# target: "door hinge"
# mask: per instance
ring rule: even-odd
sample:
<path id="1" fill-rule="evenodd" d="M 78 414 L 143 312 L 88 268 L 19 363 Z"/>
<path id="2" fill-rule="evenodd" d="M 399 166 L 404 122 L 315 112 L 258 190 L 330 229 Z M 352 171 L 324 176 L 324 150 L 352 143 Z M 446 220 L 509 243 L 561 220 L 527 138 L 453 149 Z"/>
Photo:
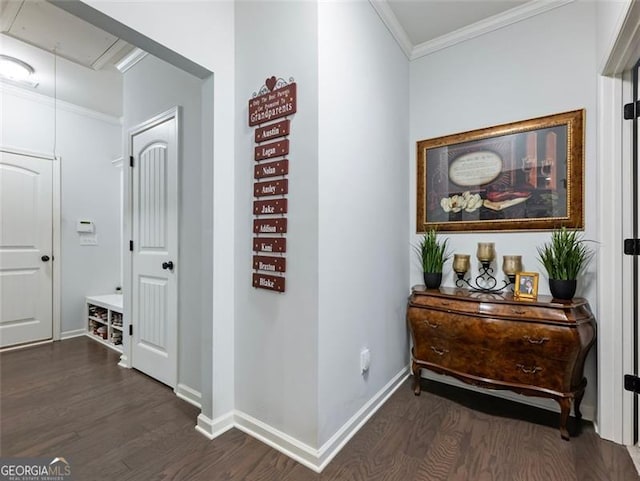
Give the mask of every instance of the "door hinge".
<path id="1" fill-rule="evenodd" d="M 134 157 L 132 156 L 129 157 L 130 163 L 130 167 L 134 167 Z"/>
<path id="2" fill-rule="evenodd" d="M 629 238 L 624 240 L 624 255 L 640 255 L 640 239 Z"/>
<path id="3" fill-rule="evenodd" d="M 131 324 L 129 324 L 129 335 L 132 336 L 133 334 L 133 325 Z"/>
<path id="4" fill-rule="evenodd" d="M 130 240 L 129 243 L 129 250 L 133 252 L 134 248 L 134 245 L 133 240 Z"/>
<path id="5" fill-rule="evenodd" d="M 640 100 L 635 102 L 629 103 L 624 105 L 624 120 L 631 120 L 640 116 Z"/>
<path id="6" fill-rule="evenodd" d="M 640 394 L 640 377 L 629 374 L 625 374 L 624 377 L 624 388 L 625 390 Z"/>

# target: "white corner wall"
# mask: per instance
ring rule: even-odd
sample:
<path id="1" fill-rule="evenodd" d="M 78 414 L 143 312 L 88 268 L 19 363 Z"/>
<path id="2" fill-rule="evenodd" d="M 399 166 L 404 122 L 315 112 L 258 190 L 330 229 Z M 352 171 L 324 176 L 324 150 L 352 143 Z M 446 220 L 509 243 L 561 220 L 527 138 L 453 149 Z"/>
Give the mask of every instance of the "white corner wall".
<path id="1" fill-rule="evenodd" d="M 411 63 L 410 97 L 411 101 L 410 121 L 411 213 L 410 242 L 416 244 L 419 238 L 415 231 L 416 208 L 415 204 L 416 178 L 415 141 L 582 108 L 586 108 L 585 161 L 585 238 L 598 241 L 596 154 L 597 101 L 596 3 L 578 1 L 420 58 Z M 498 255 L 522 254 L 524 270 L 541 272 L 540 294 L 549 294 L 546 276 L 536 257 L 536 247 L 549 238 L 549 233 L 531 232 L 511 233 L 447 233 L 453 252 L 474 254 L 478 242 L 495 241 Z M 594 347 L 588 357 L 585 374 L 589 382 L 583 404 L 585 413 L 595 408 L 597 387 L 596 352 Z M 586 297 L 597 316 L 597 257 L 579 284 L 578 295 Z M 406 248 L 411 260 L 411 284 L 422 284 L 419 266 L 411 247 Z M 454 285 L 453 275 L 449 263 L 445 268 L 444 285 Z M 598 323 L 612 322 L 603 318 Z"/>
<path id="2" fill-rule="evenodd" d="M 51 98 L 18 88 L 3 86 L 1 90 L 2 115 L 0 145 L 40 153 L 53 154 L 55 136 L 55 154 L 61 158 L 61 258 L 55 262 L 60 262 L 61 280 L 61 332 L 76 334 L 78 330 L 87 328 L 84 317 L 84 296 L 114 293 L 121 280 L 120 265 L 121 234 L 120 215 L 120 171 L 111 162 L 121 156 L 121 126 L 118 119 L 64 102 L 59 102 L 54 111 L 54 102 Z M 77 219 L 90 219 L 94 221 L 98 242 L 97 246 L 81 246 L 76 228 Z"/>
<path id="3" fill-rule="evenodd" d="M 409 226 L 409 167 L 406 160 L 409 156 L 409 62 L 368 2 L 319 2 L 319 187 L 319 374 L 318 445 L 332 449 L 326 443 L 358 412 L 393 380 L 399 381 L 408 363 L 408 338 L 405 319 L 406 301 L 409 290 L 409 271 L 407 233 Z M 360 370 L 360 351 L 369 348 L 372 366 L 364 376 Z"/>
<path id="4" fill-rule="evenodd" d="M 180 187 L 179 206 L 179 255 L 177 260 L 180 271 L 178 291 L 178 334 L 179 340 L 178 383 L 200 393 L 201 375 L 200 341 L 202 310 L 200 285 L 202 273 L 201 216 L 202 187 L 201 174 L 202 166 L 201 143 L 202 99 L 201 92 L 202 84 L 201 80 L 151 55 L 148 55 L 124 74 L 123 83 L 123 102 L 125 145 L 129 148 L 129 131 L 138 125 L 176 106 L 181 107 L 180 118 L 180 139 L 179 162 Z M 130 175 L 124 175 L 127 183 Z"/>
<path id="5" fill-rule="evenodd" d="M 294 438 L 298 444 L 313 448 L 317 440 L 318 261 L 318 127 L 317 6 L 315 2 L 243 2 L 236 2 L 236 197 L 236 244 L 235 401 L 236 410 Z M 272 75 L 288 80 L 292 76 L 297 84 L 297 113 L 291 117 L 289 175 L 286 292 L 281 294 L 252 287 L 252 219 L 254 148 L 254 128 L 248 126 L 248 101 Z"/>

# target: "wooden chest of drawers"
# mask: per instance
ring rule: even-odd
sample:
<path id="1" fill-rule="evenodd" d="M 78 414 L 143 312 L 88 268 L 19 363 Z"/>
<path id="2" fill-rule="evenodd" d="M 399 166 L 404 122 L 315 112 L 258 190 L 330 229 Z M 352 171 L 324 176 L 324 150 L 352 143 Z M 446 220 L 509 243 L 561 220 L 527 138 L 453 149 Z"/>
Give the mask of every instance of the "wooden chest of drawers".
<path id="1" fill-rule="evenodd" d="M 547 296 L 540 296 L 536 302 L 515 300 L 510 293 L 492 294 L 477 293 L 464 289 L 452 289 L 426 290 L 420 286 L 414 288 L 408 302 L 407 321 L 413 339 L 412 362 L 415 395 L 420 395 L 420 369 L 425 368 L 441 374 L 451 375 L 465 382 L 486 388 L 511 390 L 526 395 L 553 398 L 561 407 L 560 430 L 562 438 L 569 439 L 567 424 L 572 401 L 576 417 L 582 417 L 579 408 L 587 382 L 583 375 L 584 360 L 595 340 L 596 324 L 587 301 L 579 298 L 568 301 L 556 301 Z"/>

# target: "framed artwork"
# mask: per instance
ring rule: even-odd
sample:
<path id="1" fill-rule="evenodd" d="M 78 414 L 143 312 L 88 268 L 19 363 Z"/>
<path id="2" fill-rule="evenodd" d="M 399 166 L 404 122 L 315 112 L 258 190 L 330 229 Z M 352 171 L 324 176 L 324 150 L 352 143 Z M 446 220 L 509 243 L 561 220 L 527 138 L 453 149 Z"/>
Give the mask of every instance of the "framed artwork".
<path id="1" fill-rule="evenodd" d="M 563 226 L 573 229 L 584 229 L 584 153 L 583 149 L 585 113 L 583 109 L 417 142 L 417 233 L 425 232 L 433 228 L 439 231 L 549 230 Z"/>
<path id="2" fill-rule="evenodd" d="M 534 272 L 521 272 L 516 274 L 516 277 L 514 291 L 514 298 L 521 299 L 536 300 L 537 298 L 538 290 L 539 274 Z"/>

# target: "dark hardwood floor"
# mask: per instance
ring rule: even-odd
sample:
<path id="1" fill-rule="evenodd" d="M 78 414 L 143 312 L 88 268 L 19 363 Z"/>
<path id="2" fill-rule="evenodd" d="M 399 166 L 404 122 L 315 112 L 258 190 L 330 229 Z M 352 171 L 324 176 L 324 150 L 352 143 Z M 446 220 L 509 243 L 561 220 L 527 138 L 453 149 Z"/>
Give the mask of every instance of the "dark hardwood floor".
<path id="1" fill-rule="evenodd" d="M 575 436 L 568 442 L 561 440 L 557 427 L 557 414 L 435 383 L 424 383 L 421 397 L 414 397 L 408 382 L 398 390 L 382 408 L 319 475 L 234 428 L 211 442 L 193 430 L 198 410 L 177 398 L 170 389 L 135 371 L 117 368 L 118 354 L 85 337 L 0 354 L 0 455 L 4 457 L 42 456 L 46 457 L 63 456 L 71 463 L 74 481 L 235 480 L 268 481 L 345 480 L 360 481 L 462 480 L 627 481 L 640 479 L 625 448 L 599 439 L 590 423 L 570 424 Z"/>

